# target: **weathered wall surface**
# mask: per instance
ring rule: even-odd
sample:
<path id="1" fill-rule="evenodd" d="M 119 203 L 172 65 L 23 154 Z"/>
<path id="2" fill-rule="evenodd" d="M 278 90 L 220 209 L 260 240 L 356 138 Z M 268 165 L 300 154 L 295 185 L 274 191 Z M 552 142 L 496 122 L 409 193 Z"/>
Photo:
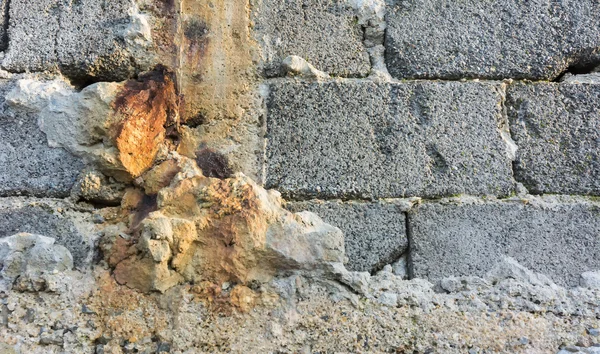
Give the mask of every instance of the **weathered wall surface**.
<path id="1" fill-rule="evenodd" d="M 600 5 L 596 0 L 558 1 L 244 0 L 0 0 L 0 321 L 0 352 L 17 353 L 355 352 L 480 353 L 594 352 L 600 331 L 600 95 Z"/>

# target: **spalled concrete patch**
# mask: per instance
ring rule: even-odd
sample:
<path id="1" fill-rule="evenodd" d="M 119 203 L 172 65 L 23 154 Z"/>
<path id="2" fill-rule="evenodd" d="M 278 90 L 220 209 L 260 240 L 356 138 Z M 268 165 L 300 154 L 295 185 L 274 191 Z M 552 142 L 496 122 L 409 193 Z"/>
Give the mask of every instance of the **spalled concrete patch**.
<path id="1" fill-rule="evenodd" d="M 121 234 L 105 233 L 104 254 L 110 265 L 115 267 L 115 279 L 120 283 L 145 292 L 156 290 L 163 292 L 184 281 L 197 283 L 208 281 L 218 284 L 226 282 L 246 285 L 255 282 L 266 282 L 282 271 L 307 270 L 313 271 L 328 268 L 330 263 L 341 263 L 344 259 L 343 235 L 340 230 L 325 223 L 315 215 L 310 213 L 293 214 L 283 209 L 278 192 L 264 190 L 242 174 L 223 179 L 206 177 L 193 160 L 175 155 L 171 156 L 180 168 L 170 185 L 159 191 L 155 210 L 143 217 L 139 225 L 131 225 L 132 237 L 123 245 Z M 123 254 L 117 258 L 111 256 Z"/>
<path id="2" fill-rule="evenodd" d="M 18 233 L 30 233 L 40 235 L 54 239 L 56 244 L 66 247 L 71 254 L 76 267 L 83 268 L 89 267 L 96 252 L 95 247 L 99 235 L 99 231 L 91 213 L 79 211 L 74 205 L 64 201 L 48 199 L 20 198 L 1 198 L 0 203 L 0 238 L 8 237 Z"/>

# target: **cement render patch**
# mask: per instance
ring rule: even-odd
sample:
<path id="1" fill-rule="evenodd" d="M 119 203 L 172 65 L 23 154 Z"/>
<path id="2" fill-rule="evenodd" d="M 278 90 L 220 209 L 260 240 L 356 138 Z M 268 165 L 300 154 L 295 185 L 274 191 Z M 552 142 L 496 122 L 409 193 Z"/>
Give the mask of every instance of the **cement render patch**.
<path id="1" fill-rule="evenodd" d="M 412 277 L 425 278 L 433 282 L 450 276 L 483 276 L 504 256 L 512 257 L 528 269 L 548 276 L 559 285 L 573 287 L 578 285 L 581 274 L 588 271 L 598 271 L 600 267 L 600 205 L 586 200 L 568 200 L 548 203 L 526 200 L 455 203 L 425 203 L 409 212 L 409 236 L 411 241 L 409 268 Z"/>
<path id="2" fill-rule="evenodd" d="M 329 198 L 355 199 L 417 196 L 430 198 L 464 193 L 474 195 L 508 195 L 513 189 L 511 161 L 501 130 L 506 123 L 502 112 L 503 84 L 495 82 L 424 82 L 378 83 L 366 80 L 345 80 L 325 82 L 308 82 L 289 80 L 271 80 L 268 85 L 267 114 L 267 147 L 266 186 L 279 190 L 290 199 Z"/>

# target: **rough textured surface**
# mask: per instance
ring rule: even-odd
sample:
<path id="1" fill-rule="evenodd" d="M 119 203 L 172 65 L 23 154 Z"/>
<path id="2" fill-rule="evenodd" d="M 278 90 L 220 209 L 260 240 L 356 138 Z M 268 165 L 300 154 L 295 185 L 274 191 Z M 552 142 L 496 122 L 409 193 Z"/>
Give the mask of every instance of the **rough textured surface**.
<path id="1" fill-rule="evenodd" d="M 502 256 L 510 256 L 528 268 L 547 275 L 559 285 L 578 286 L 581 273 L 600 269 L 600 241 L 597 236 L 600 232 L 600 205 L 584 201 L 539 201 L 534 200 L 453 204 L 426 203 L 409 213 L 409 231 L 411 239 L 410 262 L 411 276 L 429 279 L 433 281 L 450 276 L 483 276 Z"/>
<path id="2" fill-rule="evenodd" d="M 366 76 L 370 70 L 369 56 L 362 42 L 363 38 L 363 32 L 355 13 L 349 2 L 342 0 L 334 0 L 324 1 L 320 0 L 298 1 L 264 0 L 254 0 L 255 5 L 254 16 L 254 35 L 261 46 L 264 73 L 268 76 L 281 76 L 280 65 L 287 56 L 295 55 L 303 58 L 320 70 L 335 76 L 349 77 Z"/>
<path id="3" fill-rule="evenodd" d="M 297 275 L 280 279 L 249 293 L 266 300 L 264 305 L 244 314 L 223 302 L 226 298 L 239 296 L 240 290 L 218 287 L 219 296 L 207 297 L 202 286 L 179 286 L 164 294 L 146 295 L 115 285 L 107 271 L 99 271 L 94 274 L 66 273 L 57 279 L 56 293 L 41 292 L 34 295 L 18 292 L 8 293 L 0 307 L 0 336 L 3 340 L 0 349 L 8 353 L 124 353 L 139 352 L 162 353 L 228 352 L 237 353 L 361 352 L 460 353 L 556 353 L 562 348 L 574 345 L 590 347 L 599 340 L 593 335 L 600 325 L 594 314 L 594 304 L 600 300 L 599 291 L 580 288 L 572 291 L 546 284 L 531 284 L 524 279 L 504 278 L 494 285 L 481 278 L 447 279 L 457 285 L 442 293 L 434 293 L 432 284 L 422 280 L 402 281 L 387 271 L 365 280 L 372 294 L 370 301 L 360 301 L 339 284 L 321 282 Z M 274 290 L 276 295 L 269 300 L 267 294 Z"/>
<path id="4" fill-rule="evenodd" d="M 10 291 L 14 286 L 16 290 L 23 291 L 44 291 L 47 287 L 47 281 L 46 276 L 51 276 L 57 273 L 73 269 L 73 258 L 68 250 L 63 246 L 59 245 L 55 245 L 55 239 L 39 235 L 24 233 L 20 233 L 15 235 L 3 238 L 0 238 L 0 291 L 5 292 Z"/>
<path id="5" fill-rule="evenodd" d="M 347 269 L 354 271 L 362 271 L 371 272 L 381 269 L 384 265 L 394 263 L 408 247 L 408 240 L 406 234 L 405 215 L 397 205 L 384 203 L 338 202 L 308 201 L 310 202 L 296 202 L 286 204 L 286 208 L 294 212 L 307 210 L 316 214 L 326 222 L 340 228 L 344 234 L 345 250 L 348 261 L 345 265 Z"/>
<path id="6" fill-rule="evenodd" d="M 45 136 L 38 126 L 36 116 L 25 112 L 13 110 L 5 104 L 5 95 L 14 85 L 12 81 L 2 80 L 0 84 L 0 196 L 27 195 L 41 197 L 64 197 L 69 195 L 70 191 L 83 167 L 83 163 L 77 158 L 61 148 L 53 148 L 49 147 Z"/>
<path id="7" fill-rule="evenodd" d="M 515 177 L 533 193 L 550 193 L 600 195 L 600 84 L 541 83 L 511 84 L 507 92 L 506 106 L 510 122 L 512 136 L 519 148 L 515 165 Z"/>
<path id="8" fill-rule="evenodd" d="M 135 45 L 130 47 L 130 41 L 144 36 L 146 31 L 139 17 L 134 17 L 131 12 L 133 5 L 129 0 L 98 1 L 92 0 L 70 1 L 52 0 L 11 0 L 9 10 L 10 18 L 8 30 L 10 45 L 1 66 L 10 71 L 51 71 L 58 69 L 65 75 L 80 83 L 102 80 L 124 80 L 139 70 L 139 63 L 147 58 L 133 56 Z"/>
<path id="9" fill-rule="evenodd" d="M 502 84 L 489 83 L 427 82 L 412 82 L 393 84 L 378 84 L 365 80 L 318 83 L 279 80 L 271 83 L 268 104 L 267 187 L 277 189 L 289 197 L 385 197 L 422 196 L 433 197 L 461 193 L 507 195 L 512 189 L 512 174 L 508 148 L 501 130 L 505 123 L 501 114 Z"/>
<path id="10" fill-rule="evenodd" d="M 0 200 L 0 238 L 24 232 L 42 235 L 55 239 L 57 244 L 64 246 L 69 250 L 73 257 L 75 266 L 79 267 L 88 266 L 95 252 L 93 248 L 94 242 L 97 237 L 96 231 L 91 220 L 91 215 L 75 211 L 67 203 L 50 200 L 30 200 L 18 198 L 5 198 Z"/>
<path id="11" fill-rule="evenodd" d="M 389 71 L 395 78 L 442 78 L 446 79 L 469 78 L 512 78 L 553 79 L 570 66 L 585 65 L 600 60 L 600 38 L 596 19 L 600 16 L 600 5 L 594 0 L 550 2 L 541 0 L 528 1 L 506 0 L 492 2 L 483 0 L 465 2 L 455 1 L 441 3 L 435 0 L 417 1 L 401 1 L 389 0 L 386 37 L 386 60 Z"/>
<path id="12" fill-rule="evenodd" d="M 140 74 L 136 80 L 129 80 L 122 83 L 95 83 L 78 92 L 62 79 L 48 80 L 22 79 L 17 81 L 15 86 L 6 96 L 7 103 L 17 111 L 29 113 L 37 117 L 40 128 L 46 135 L 49 144 L 54 147 L 62 147 L 76 155 L 95 165 L 103 172 L 120 180 L 128 181 L 139 176 L 152 167 L 159 152 L 167 149 L 171 142 L 166 139 L 167 129 L 175 130 L 179 123 L 179 102 L 171 75 L 165 68 L 158 66 L 155 70 Z"/>
<path id="13" fill-rule="evenodd" d="M 115 267 L 114 273 L 117 282 L 142 291 L 165 291 L 183 281 L 198 283 L 208 281 L 220 284 L 226 282 L 245 285 L 269 280 L 280 272 L 299 270 L 318 270 L 329 267 L 330 263 L 342 263 L 344 259 L 343 233 L 337 228 L 327 224 L 314 214 L 308 212 L 293 214 L 282 208 L 279 192 L 265 190 L 242 174 L 223 179 L 206 177 L 193 160 L 173 154 L 172 158 L 181 170 L 174 177 L 170 185 L 159 192 L 155 209 L 138 225 L 130 225 L 131 235 L 125 243 L 120 233 L 105 233 L 103 244 L 104 255 L 109 265 Z"/>
<path id="14" fill-rule="evenodd" d="M 0 31 L 0 51 L 4 51 L 8 45 L 8 34 L 7 30 L 8 24 L 8 17 L 9 19 L 8 12 L 9 8 L 8 6 L 9 0 L 0 0 L 0 26 L 1 24 Z"/>

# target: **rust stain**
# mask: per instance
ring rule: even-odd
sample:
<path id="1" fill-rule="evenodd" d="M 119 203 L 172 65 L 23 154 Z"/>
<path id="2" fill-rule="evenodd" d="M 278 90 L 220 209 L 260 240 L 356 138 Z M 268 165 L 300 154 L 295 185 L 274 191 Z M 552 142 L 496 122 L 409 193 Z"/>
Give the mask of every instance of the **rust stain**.
<path id="1" fill-rule="evenodd" d="M 174 74 L 162 66 L 158 66 L 152 71 L 142 75 L 136 80 L 128 80 L 114 102 L 114 108 L 119 117 L 118 122 L 113 128 L 113 138 L 118 149 L 120 162 L 128 173 L 134 178 L 139 176 L 153 165 L 156 156 L 165 139 L 168 127 L 177 126 L 179 118 L 179 99 L 176 91 Z"/>
<path id="2" fill-rule="evenodd" d="M 179 0 L 179 22 L 177 27 L 176 44 L 179 49 L 176 67 L 179 80 L 179 89 L 185 98 L 184 107 L 185 114 L 184 121 L 193 120 L 197 117 L 203 117 L 203 121 L 226 118 L 239 118 L 244 94 L 248 93 L 254 73 L 253 57 L 255 52 L 255 47 L 250 34 L 249 4 L 247 0 L 222 0 L 216 1 L 194 0 Z"/>

